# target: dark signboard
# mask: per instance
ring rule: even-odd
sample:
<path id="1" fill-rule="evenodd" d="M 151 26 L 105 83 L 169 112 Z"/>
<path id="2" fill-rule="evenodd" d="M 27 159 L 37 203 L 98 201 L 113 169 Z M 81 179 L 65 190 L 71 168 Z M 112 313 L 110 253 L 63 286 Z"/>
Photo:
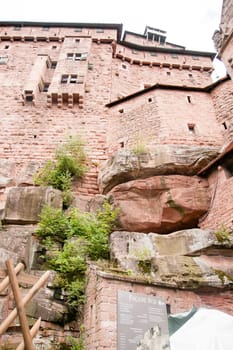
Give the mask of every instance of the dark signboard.
<path id="1" fill-rule="evenodd" d="M 117 350 L 170 350 L 169 341 L 168 326 L 166 305 L 162 299 L 147 295 L 122 291 L 118 291 L 117 317 L 118 321 L 117 328 Z"/>

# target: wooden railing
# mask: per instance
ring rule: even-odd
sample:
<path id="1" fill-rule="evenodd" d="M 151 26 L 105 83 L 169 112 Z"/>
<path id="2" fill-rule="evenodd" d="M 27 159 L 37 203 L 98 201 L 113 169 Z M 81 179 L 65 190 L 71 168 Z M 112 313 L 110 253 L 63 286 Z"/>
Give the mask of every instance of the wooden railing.
<path id="1" fill-rule="evenodd" d="M 7 272 L 8 274 L 0 284 L 0 293 L 10 284 L 12 289 L 15 301 L 16 306 L 6 318 L 0 325 L 0 336 L 4 334 L 8 328 L 16 318 L 18 316 L 19 318 L 23 340 L 18 346 L 15 350 L 34 350 L 33 339 L 39 331 L 40 326 L 41 318 L 38 319 L 31 329 L 29 329 L 28 321 L 26 315 L 25 307 L 27 304 L 39 290 L 44 284 L 48 279 L 50 273 L 49 271 L 45 272 L 33 286 L 26 295 L 22 298 L 17 278 L 17 276 L 24 268 L 24 264 L 20 263 L 14 268 L 13 263 L 11 259 L 6 261 Z"/>

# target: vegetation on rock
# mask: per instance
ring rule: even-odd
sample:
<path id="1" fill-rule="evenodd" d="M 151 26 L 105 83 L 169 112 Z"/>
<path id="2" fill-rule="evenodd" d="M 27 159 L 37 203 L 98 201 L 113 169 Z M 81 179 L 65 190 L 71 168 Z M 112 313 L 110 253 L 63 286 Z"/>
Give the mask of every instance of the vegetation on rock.
<path id="1" fill-rule="evenodd" d="M 70 203 L 72 198 L 71 191 L 72 179 L 78 179 L 82 178 L 85 174 L 87 169 L 85 165 L 87 158 L 84 149 L 84 142 L 80 137 L 76 136 L 76 137 L 71 138 L 65 143 L 58 147 L 55 153 L 54 161 L 50 160 L 42 167 L 34 177 L 34 181 L 36 185 L 52 186 L 56 189 L 62 190 L 63 194 L 63 198 L 64 206 L 67 207 Z"/>
<path id="2" fill-rule="evenodd" d="M 54 287 L 62 290 L 65 296 L 65 300 L 68 304 L 72 313 L 77 311 L 79 305 L 84 303 L 85 299 L 84 293 L 85 281 L 85 274 L 88 260 L 109 259 L 109 235 L 116 220 L 117 216 L 117 211 L 112 209 L 111 205 L 106 201 L 101 209 L 94 214 L 87 212 L 81 214 L 76 208 L 72 210 L 67 214 L 54 208 L 46 207 L 42 210 L 40 220 L 36 234 L 42 242 L 49 250 L 45 257 L 46 263 L 49 267 L 57 272 L 57 276 L 54 282 Z M 56 247 L 60 244 L 60 250 Z"/>

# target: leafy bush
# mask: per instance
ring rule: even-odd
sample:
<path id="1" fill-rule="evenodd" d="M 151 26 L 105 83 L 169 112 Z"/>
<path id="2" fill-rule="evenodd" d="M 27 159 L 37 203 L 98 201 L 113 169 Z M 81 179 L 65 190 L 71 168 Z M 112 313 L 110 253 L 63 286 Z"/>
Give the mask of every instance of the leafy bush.
<path id="1" fill-rule="evenodd" d="M 71 138 L 64 144 L 57 148 L 54 161 L 49 160 L 42 169 L 41 168 L 35 176 L 34 179 L 35 184 L 39 185 L 52 186 L 57 189 L 61 190 L 63 193 L 63 201 L 66 208 L 70 203 L 72 198 L 71 191 L 72 179 L 77 178 L 75 179 L 82 178 L 85 174 L 87 169 L 85 165 L 86 159 L 86 155 L 84 149 L 84 144 L 82 140 L 78 137 L 74 138 Z"/>
<path id="2" fill-rule="evenodd" d="M 51 268 L 57 272 L 57 277 L 55 281 L 55 286 L 64 290 L 67 294 L 67 302 L 73 311 L 78 309 L 76 308 L 85 301 L 84 293 L 85 281 L 85 274 L 87 266 L 86 259 L 96 260 L 109 258 L 109 235 L 116 220 L 117 216 L 117 211 L 112 209 L 110 204 L 106 202 L 101 210 L 95 214 L 91 213 L 79 213 L 77 209 L 73 209 L 70 213 L 66 215 L 60 210 L 48 207 L 44 208 L 41 214 L 41 218 L 38 229 L 36 232 L 37 236 L 44 242 L 57 242 L 62 243 L 63 247 L 61 250 L 53 250 L 53 254 L 47 257 L 47 262 Z"/>

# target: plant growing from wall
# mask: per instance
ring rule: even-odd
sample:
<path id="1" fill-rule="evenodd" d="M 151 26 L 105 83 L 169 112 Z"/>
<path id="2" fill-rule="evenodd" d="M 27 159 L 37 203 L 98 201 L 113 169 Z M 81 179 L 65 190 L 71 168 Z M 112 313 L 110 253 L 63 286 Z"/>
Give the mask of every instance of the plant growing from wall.
<path id="1" fill-rule="evenodd" d="M 86 161 L 86 155 L 84 149 L 84 142 L 80 137 L 76 136 L 69 139 L 63 144 L 56 149 L 55 154 L 54 161 L 50 160 L 46 162 L 45 166 L 41 168 L 35 176 L 34 181 L 36 185 L 52 186 L 56 189 L 62 190 L 63 194 L 63 198 L 64 206 L 67 207 L 70 203 L 72 198 L 71 191 L 72 179 L 78 179 L 83 178 L 85 174 L 87 169 L 85 165 Z"/>
<path id="2" fill-rule="evenodd" d="M 219 229 L 214 232 L 215 235 L 218 242 L 221 243 L 230 243 L 230 237 L 231 233 L 229 229 L 224 225 L 222 224 L 219 228 Z"/>
<path id="3" fill-rule="evenodd" d="M 71 210 L 67 215 L 60 210 L 48 207 L 44 207 L 41 213 L 40 221 L 36 233 L 39 239 L 51 249 L 45 257 L 47 265 L 58 273 L 54 283 L 54 287 L 61 289 L 65 292 L 66 297 L 66 301 L 70 308 L 72 314 L 78 310 L 79 305 L 83 304 L 85 300 L 84 291 L 86 278 L 85 274 L 88 260 L 109 259 L 109 235 L 117 218 L 117 210 L 113 210 L 109 202 L 104 202 L 102 209 L 95 214 L 87 212 L 82 214 L 76 209 Z M 61 247 L 60 250 L 56 248 L 54 243 L 59 243 Z"/>

